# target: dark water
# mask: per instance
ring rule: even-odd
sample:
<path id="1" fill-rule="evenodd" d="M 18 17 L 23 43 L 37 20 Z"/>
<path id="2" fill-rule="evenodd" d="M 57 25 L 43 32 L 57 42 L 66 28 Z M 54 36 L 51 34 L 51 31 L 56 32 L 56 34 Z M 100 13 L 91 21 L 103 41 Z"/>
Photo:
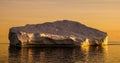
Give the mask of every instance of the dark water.
<path id="1" fill-rule="evenodd" d="M 35 48 L 23 48 L 9 47 L 9 44 L 0 44 L 0 63 L 120 63 L 120 45 L 111 45 L 100 47 L 101 46 L 91 47 L 70 47 L 64 48 L 66 47 L 57 48 L 59 47 L 53 48 L 54 47 L 37 48 L 33 47 Z"/>

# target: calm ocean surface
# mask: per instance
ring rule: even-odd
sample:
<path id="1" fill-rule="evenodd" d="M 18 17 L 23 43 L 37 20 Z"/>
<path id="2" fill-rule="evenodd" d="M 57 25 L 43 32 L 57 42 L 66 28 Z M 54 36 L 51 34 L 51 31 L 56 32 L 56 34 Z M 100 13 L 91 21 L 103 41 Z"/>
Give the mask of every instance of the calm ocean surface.
<path id="1" fill-rule="evenodd" d="M 9 44 L 0 44 L 0 63 L 120 63 L 120 44 L 116 43 L 111 43 L 113 44 L 101 47 L 82 47 L 84 48 L 77 47 L 73 47 L 75 48 L 71 47 L 67 48 L 63 47 L 59 48 L 58 47 L 54 48 L 52 47 L 46 48 L 48 47 L 42 48 L 20 48 L 22 49 L 14 47 L 9 47 Z"/>

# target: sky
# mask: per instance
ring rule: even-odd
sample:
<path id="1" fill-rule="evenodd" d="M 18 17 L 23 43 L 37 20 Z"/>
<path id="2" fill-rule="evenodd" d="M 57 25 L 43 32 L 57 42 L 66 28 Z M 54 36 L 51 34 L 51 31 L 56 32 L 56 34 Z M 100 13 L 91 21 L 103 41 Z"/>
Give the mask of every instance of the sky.
<path id="1" fill-rule="evenodd" d="M 119 41 L 120 43 L 120 38 L 119 40 L 120 34 L 120 0 L 0 0 L 0 35 L 0 43 L 8 43 L 8 38 L 9 28 L 17 26 L 22 26 L 26 24 L 36 24 L 46 22 L 52 22 L 58 20 L 71 20 L 80 22 L 87 25 L 88 26 L 99 29 L 100 30 L 107 32 L 109 37 L 109 41 Z"/>

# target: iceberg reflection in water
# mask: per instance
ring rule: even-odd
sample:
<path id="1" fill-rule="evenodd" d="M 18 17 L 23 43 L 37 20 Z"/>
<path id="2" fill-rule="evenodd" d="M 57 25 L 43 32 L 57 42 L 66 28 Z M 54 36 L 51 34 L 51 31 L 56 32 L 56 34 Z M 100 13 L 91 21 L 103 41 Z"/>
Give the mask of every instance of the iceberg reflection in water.
<path id="1" fill-rule="evenodd" d="M 35 48 L 37 47 L 32 48 L 28 47 L 30 48 L 26 47 L 28 48 L 23 48 L 9 47 L 9 63 L 105 63 L 107 51 L 107 46 L 102 47 L 100 46 L 92 46 L 88 47 L 66 47 L 68 48 L 63 47 L 59 48 L 59 47 L 54 48 L 52 47 L 46 48 L 48 47 L 40 48 Z"/>

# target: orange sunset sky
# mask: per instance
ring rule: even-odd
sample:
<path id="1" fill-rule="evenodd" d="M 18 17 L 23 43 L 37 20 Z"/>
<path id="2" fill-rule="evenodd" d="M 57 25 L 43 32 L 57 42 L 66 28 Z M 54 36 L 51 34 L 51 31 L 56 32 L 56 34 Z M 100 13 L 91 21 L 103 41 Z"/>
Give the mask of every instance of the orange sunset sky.
<path id="1" fill-rule="evenodd" d="M 50 22 L 58 20 L 65 20 L 63 19 L 77 21 L 87 25 L 88 26 L 99 29 L 108 33 L 109 37 L 109 41 L 118 41 L 119 43 L 120 39 L 119 40 L 120 36 L 120 0 L 0 0 L 0 43 L 8 43 L 8 36 L 9 28 L 12 27 L 17 26 L 21 26 L 27 24 L 33 24 L 46 22 L 50 21 Z"/>

